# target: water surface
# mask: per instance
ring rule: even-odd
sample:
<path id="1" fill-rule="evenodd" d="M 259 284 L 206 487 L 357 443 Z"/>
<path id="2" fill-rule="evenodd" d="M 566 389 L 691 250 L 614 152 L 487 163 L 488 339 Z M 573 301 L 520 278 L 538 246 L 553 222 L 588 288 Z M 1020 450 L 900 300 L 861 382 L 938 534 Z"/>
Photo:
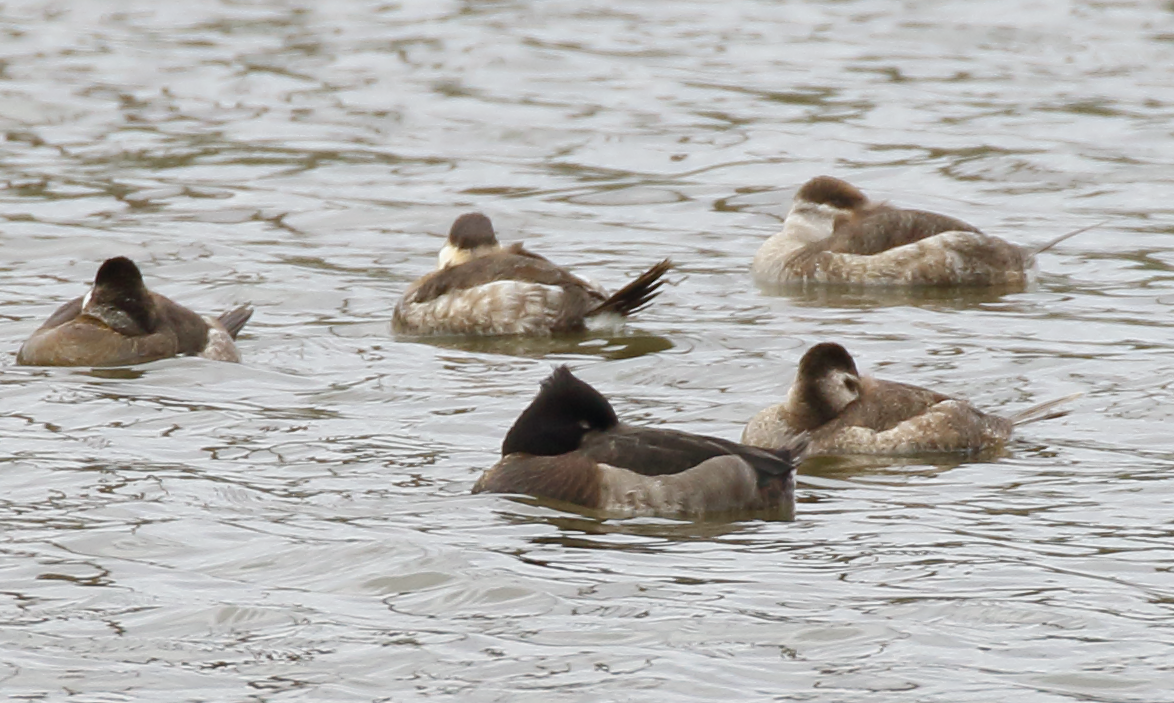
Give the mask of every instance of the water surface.
<path id="1" fill-rule="evenodd" d="M 0 689 L 15 700 L 142 701 L 606 700 L 1025 701 L 1162 701 L 1174 691 L 1174 444 L 1171 440 L 1174 278 L 1174 10 L 1160 3 L 688 2 L 126 2 L 19 3 L 0 7 L 0 385 Z M 864 370 L 968 397 L 985 409 L 1009 413 L 1049 398 L 1082 391 L 1070 417 L 1026 427 L 1004 455 L 967 461 L 815 462 L 805 468 L 795 523 L 602 520 L 468 490 L 551 365 L 564 362 L 609 395 L 624 419 L 735 438 L 752 413 L 783 396 L 803 347 L 826 339 L 846 344 Z M 804 180 L 824 172 L 851 180 L 875 198 L 948 213 L 1028 246 L 1102 219 L 1108 223 L 1042 254 L 1039 285 L 1024 293 L 896 296 L 848 291 L 770 297 L 751 286 L 747 265 Z M 618 339 L 420 344 L 390 335 L 390 311 L 403 287 L 430 267 L 451 220 L 473 208 L 491 215 L 499 232 L 614 288 L 666 255 L 678 263 L 671 287 Z M 257 312 L 241 338 L 242 366 L 176 358 L 125 370 L 16 368 L 15 349 L 61 303 L 82 293 L 103 257 L 132 256 L 154 289 L 204 313 L 251 301 Z"/>

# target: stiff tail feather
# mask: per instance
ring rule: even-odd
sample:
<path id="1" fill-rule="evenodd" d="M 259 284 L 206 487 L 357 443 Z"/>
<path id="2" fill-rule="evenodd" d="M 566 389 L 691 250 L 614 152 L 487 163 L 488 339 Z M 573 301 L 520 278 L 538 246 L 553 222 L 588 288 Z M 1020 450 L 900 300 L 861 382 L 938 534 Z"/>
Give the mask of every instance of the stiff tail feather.
<path id="1" fill-rule="evenodd" d="M 1054 399 L 1032 406 L 1013 415 L 1009 418 L 1014 426 L 1061 417 L 1070 413 L 1072 409 L 1055 409 L 1059 406 L 1070 402 L 1080 397 L 1083 393 L 1077 393 Z"/>
<path id="2" fill-rule="evenodd" d="M 626 317 L 644 308 L 659 294 L 659 290 L 664 282 L 663 277 L 672 267 L 671 259 L 665 259 L 646 271 L 601 303 L 588 314 L 589 317 L 610 313 Z"/>
<path id="3" fill-rule="evenodd" d="M 225 328 L 233 339 L 236 339 L 239 332 L 251 317 L 253 313 L 253 309 L 249 306 L 245 305 L 225 313 L 219 316 L 218 320 Z"/>
<path id="4" fill-rule="evenodd" d="M 778 457 L 791 462 L 795 467 L 805 458 L 810 441 L 810 435 L 808 431 L 792 432 L 783 440 L 782 445 L 777 448 L 766 450 Z"/>
<path id="5" fill-rule="evenodd" d="M 1072 237 L 1085 232 L 1089 230 L 1105 224 L 1109 221 L 1105 220 L 1064 234 L 1032 250 L 1032 256 L 1035 256 L 1047 250 Z"/>

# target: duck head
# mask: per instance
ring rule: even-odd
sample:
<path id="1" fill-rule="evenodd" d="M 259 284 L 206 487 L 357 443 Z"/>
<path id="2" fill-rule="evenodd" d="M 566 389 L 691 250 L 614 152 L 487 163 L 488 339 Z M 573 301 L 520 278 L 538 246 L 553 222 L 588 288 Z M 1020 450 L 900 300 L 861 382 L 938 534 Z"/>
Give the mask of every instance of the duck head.
<path id="1" fill-rule="evenodd" d="M 834 343 L 820 343 L 809 349 L 801 359 L 794 383 L 790 392 L 789 402 L 793 413 L 804 420 L 802 429 L 813 429 L 835 418 L 848 406 L 860 397 L 862 390 L 861 378 L 852 357 L 841 345 Z"/>
<path id="2" fill-rule="evenodd" d="M 838 219 L 849 217 L 867 207 L 870 201 L 860 190 L 845 181 L 829 176 L 818 176 L 805 183 L 795 195 L 792 206 L 784 222 L 785 231 L 789 231 L 790 238 L 808 243 L 818 241 L 832 235 Z"/>
<path id="3" fill-rule="evenodd" d="M 539 393 L 518 418 L 505 437 L 502 447 L 502 455 L 521 453 L 542 456 L 555 456 L 577 450 L 586 433 L 593 431 L 605 431 L 618 425 L 619 421 L 609 402 L 594 388 L 574 376 L 566 366 L 559 366 L 542 384 Z"/>
<path id="4" fill-rule="evenodd" d="M 145 285 L 138 267 L 127 257 L 116 257 L 105 260 L 96 274 L 93 286 L 83 299 L 81 314 L 99 320 L 110 327 L 124 334 L 137 335 L 149 334 L 155 330 L 158 324 L 158 317 L 152 297 Z"/>
<path id="5" fill-rule="evenodd" d="M 446 242 L 438 255 L 438 269 L 459 265 L 477 257 L 500 250 L 500 246 L 489 218 L 481 213 L 467 213 L 457 218 L 451 228 Z"/>

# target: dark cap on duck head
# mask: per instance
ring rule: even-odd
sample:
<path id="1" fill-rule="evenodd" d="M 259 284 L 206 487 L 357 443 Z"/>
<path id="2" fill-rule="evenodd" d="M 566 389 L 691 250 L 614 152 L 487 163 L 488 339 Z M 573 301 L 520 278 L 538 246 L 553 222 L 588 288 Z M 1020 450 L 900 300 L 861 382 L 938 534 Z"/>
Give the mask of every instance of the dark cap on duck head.
<path id="1" fill-rule="evenodd" d="M 853 358 L 842 345 L 832 342 L 826 342 L 817 344 L 809 349 L 800 360 L 797 375 L 800 379 L 811 379 L 822 378 L 832 371 L 845 371 L 855 375 L 859 375 Z"/>
<path id="2" fill-rule="evenodd" d="M 542 456 L 554 456 L 574 451 L 578 448 L 584 435 L 591 431 L 603 431 L 619 425 L 618 418 L 607 399 L 590 385 L 574 376 L 566 366 L 559 366 L 542 384 L 539 393 L 517 419 L 503 441 L 502 455 L 521 453 Z"/>
<path id="3" fill-rule="evenodd" d="M 153 331 L 156 325 L 153 303 L 136 264 L 128 258 L 122 256 L 108 259 L 101 265 L 95 277 L 93 288 L 87 298 L 87 304 L 91 306 L 117 309 L 125 313 L 145 332 Z"/>
<path id="4" fill-rule="evenodd" d="M 481 213 L 466 213 L 457 218 L 453 224 L 448 235 L 448 242 L 457 249 L 471 250 L 487 246 L 494 246 L 498 243 L 493 227 L 489 218 Z"/>
<path id="5" fill-rule="evenodd" d="M 829 176 L 818 176 L 808 181 L 801 187 L 796 195 L 796 199 L 821 204 L 825 204 L 840 209 L 853 210 L 868 204 L 868 199 L 859 189 L 843 180 Z"/>
<path id="6" fill-rule="evenodd" d="M 820 343 L 808 350 L 801 359 L 791 394 L 791 401 L 799 405 L 791 409 L 801 418 L 800 429 L 813 429 L 835 418 L 849 404 L 856 400 L 860 393 L 860 379 L 852 356 L 841 345 L 834 343 Z"/>
<path id="7" fill-rule="evenodd" d="M 143 280 L 140 271 L 134 262 L 128 258 L 122 256 L 108 259 L 101 265 L 95 277 L 94 284 L 95 288 L 102 288 L 134 290 L 143 287 Z"/>

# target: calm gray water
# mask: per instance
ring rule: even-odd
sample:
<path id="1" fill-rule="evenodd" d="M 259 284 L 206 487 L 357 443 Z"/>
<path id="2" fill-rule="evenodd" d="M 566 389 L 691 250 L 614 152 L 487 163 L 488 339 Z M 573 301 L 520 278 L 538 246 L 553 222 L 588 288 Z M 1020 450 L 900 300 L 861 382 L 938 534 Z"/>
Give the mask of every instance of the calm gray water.
<path id="1" fill-rule="evenodd" d="M 0 7 L 0 393 L 0 691 L 14 701 L 638 701 L 727 700 L 1031 702 L 1174 700 L 1174 333 L 1174 6 L 1153 2 L 720 2 L 251 2 L 11 2 Z M 1068 418 L 1027 426 L 1003 457 L 950 463 L 820 463 L 804 470 L 797 522 L 602 521 L 468 490 L 552 365 L 564 362 L 606 392 L 626 419 L 736 438 L 751 413 L 783 396 L 803 347 L 823 339 L 844 342 L 867 371 L 969 397 L 983 408 L 1009 413 L 1054 396 L 1084 392 Z M 1108 223 L 1043 255 L 1039 286 L 1014 296 L 763 295 L 748 280 L 751 255 L 780 221 L 798 184 L 823 172 L 851 179 L 876 198 L 950 213 L 1026 245 L 1105 219 Z M 678 263 L 671 288 L 618 339 L 435 345 L 393 339 L 389 314 L 403 287 L 429 268 L 453 218 L 475 208 L 493 216 L 498 231 L 613 287 L 666 255 Z M 17 346 L 60 303 L 83 292 L 103 257 L 134 257 L 154 289 L 205 313 L 252 301 L 257 311 L 241 340 L 242 366 L 179 358 L 123 370 L 16 368 Z"/>

